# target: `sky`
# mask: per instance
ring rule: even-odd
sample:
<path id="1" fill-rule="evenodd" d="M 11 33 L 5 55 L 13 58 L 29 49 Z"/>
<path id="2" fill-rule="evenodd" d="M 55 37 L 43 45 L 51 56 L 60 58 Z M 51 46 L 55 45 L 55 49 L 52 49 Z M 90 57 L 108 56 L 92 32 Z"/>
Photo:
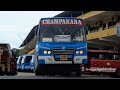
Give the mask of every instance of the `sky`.
<path id="1" fill-rule="evenodd" d="M 19 50 L 19 47 L 27 36 L 30 31 L 31 31 L 33 27 L 39 23 L 39 21 L 41 18 L 52 17 L 64 11 L 0 11 L 0 43 L 9 43 L 12 49 L 13 48 L 18 48 Z"/>

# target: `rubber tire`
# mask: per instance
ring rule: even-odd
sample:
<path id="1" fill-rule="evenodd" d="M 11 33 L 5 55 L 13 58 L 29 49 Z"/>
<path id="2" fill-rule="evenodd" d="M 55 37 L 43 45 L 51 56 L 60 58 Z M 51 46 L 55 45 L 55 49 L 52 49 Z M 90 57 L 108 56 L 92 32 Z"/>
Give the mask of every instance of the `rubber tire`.
<path id="1" fill-rule="evenodd" d="M 35 71 L 35 76 L 40 76 L 39 67 L 37 67 L 37 69 Z"/>
<path id="2" fill-rule="evenodd" d="M 116 70 L 116 77 L 120 77 L 120 68 Z"/>

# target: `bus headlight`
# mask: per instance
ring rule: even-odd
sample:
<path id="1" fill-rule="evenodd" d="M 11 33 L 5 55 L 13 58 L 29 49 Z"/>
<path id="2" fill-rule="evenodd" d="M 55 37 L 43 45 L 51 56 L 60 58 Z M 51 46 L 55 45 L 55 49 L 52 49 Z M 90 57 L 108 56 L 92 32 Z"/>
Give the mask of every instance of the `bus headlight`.
<path id="1" fill-rule="evenodd" d="M 83 54 L 83 52 L 84 51 L 80 50 L 80 54 Z"/>
<path id="2" fill-rule="evenodd" d="M 76 54 L 79 54 L 79 51 L 76 51 Z"/>
<path id="3" fill-rule="evenodd" d="M 51 51 L 48 51 L 48 54 L 51 54 Z"/>
<path id="4" fill-rule="evenodd" d="M 44 51 L 44 54 L 47 54 L 47 51 Z"/>

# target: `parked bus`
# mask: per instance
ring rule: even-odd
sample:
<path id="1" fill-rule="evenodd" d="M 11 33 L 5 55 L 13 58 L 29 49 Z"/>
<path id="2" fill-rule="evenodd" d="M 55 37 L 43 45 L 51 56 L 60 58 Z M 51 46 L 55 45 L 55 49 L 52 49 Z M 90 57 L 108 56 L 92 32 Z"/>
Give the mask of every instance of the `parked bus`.
<path id="1" fill-rule="evenodd" d="M 81 64 L 86 64 L 87 62 L 87 47 L 86 32 L 86 28 L 85 28 L 83 20 L 81 19 L 70 17 L 54 17 L 52 18 L 42 18 L 40 21 L 38 29 L 37 37 L 37 41 L 35 49 L 35 75 L 47 75 L 64 74 L 68 74 L 72 72 L 76 72 L 76 76 L 81 76 Z"/>
<path id="2" fill-rule="evenodd" d="M 21 71 L 21 62 L 23 57 L 24 56 L 20 55 L 17 60 L 17 70 L 20 71 Z"/>
<path id="3" fill-rule="evenodd" d="M 0 43 L 0 75 L 17 75 L 17 71 L 16 58 L 14 55 L 14 53 L 11 49 L 10 44 L 6 43 Z"/>
<path id="4" fill-rule="evenodd" d="M 120 76 L 120 52 L 107 50 L 88 50 L 88 64 L 84 65 L 83 66 L 82 68 L 83 72 L 99 73 L 106 73 L 113 74 L 117 76 Z"/>
<path id="5" fill-rule="evenodd" d="M 21 66 L 19 67 L 21 67 L 21 71 L 30 71 L 31 70 L 30 63 L 31 65 L 32 55 L 30 54 L 25 54 L 25 56 L 24 54 L 21 62 Z"/>
<path id="6" fill-rule="evenodd" d="M 32 58 L 30 64 L 31 71 L 34 72 L 35 72 L 35 60 L 34 55 L 33 53 Z"/>

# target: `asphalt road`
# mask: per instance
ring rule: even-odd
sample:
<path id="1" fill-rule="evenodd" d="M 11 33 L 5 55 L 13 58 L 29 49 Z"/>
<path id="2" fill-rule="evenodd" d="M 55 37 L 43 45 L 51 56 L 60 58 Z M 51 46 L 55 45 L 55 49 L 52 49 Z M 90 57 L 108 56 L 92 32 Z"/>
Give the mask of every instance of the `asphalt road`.
<path id="1" fill-rule="evenodd" d="M 18 72 L 18 75 L 14 76 L 0 76 L 0 79 L 120 79 L 120 78 L 114 78 L 107 75 L 94 75 L 84 74 L 83 73 L 81 77 L 76 77 L 73 72 L 73 75 L 69 76 L 56 76 L 58 75 L 54 76 L 35 76 L 35 74 L 34 73 L 26 72 Z"/>

